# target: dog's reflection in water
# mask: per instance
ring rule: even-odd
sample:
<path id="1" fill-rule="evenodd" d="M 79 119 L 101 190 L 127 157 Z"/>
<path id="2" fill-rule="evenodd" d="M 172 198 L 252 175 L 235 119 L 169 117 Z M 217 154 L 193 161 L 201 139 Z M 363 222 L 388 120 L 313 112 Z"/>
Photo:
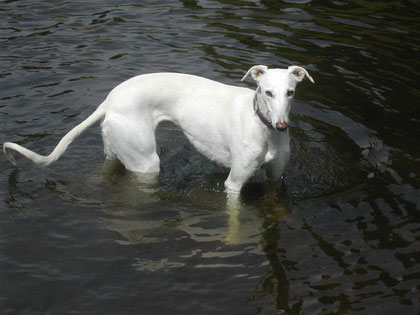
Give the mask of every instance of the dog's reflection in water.
<path id="1" fill-rule="evenodd" d="M 290 212 L 287 205 L 287 198 L 282 198 L 281 191 L 282 190 L 281 183 L 269 185 L 254 184 L 245 186 L 244 190 L 242 194 L 232 193 L 227 193 L 226 202 L 226 211 L 228 219 L 228 228 L 226 234 L 225 243 L 232 245 L 243 243 L 247 237 L 263 230 L 266 226 L 270 226 L 277 223 L 286 218 Z M 241 219 L 245 221 L 251 217 L 253 218 L 254 226 L 247 224 L 241 224 Z"/>
<path id="2" fill-rule="evenodd" d="M 122 164 L 114 161 L 105 162 L 102 173 L 103 179 L 108 183 L 107 187 L 110 191 L 107 195 L 107 202 L 110 206 L 108 212 L 113 218 L 102 218 L 108 228 L 120 233 L 125 239 L 122 243 L 127 244 L 143 243 L 153 240 L 143 235 L 152 229 L 159 227 L 175 228 L 185 232 L 198 242 L 213 241 L 218 241 L 230 246 L 244 244 L 249 242 L 263 231 L 264 227 L 278 222 L 287 216 L 289 212 L 287 208 L 287 198 L 282 193 L 282 185 L 254 183 L 246 185 L 242 193 L 211 192 L 198 188 L 188 196 L 182 196 L 173 191 L 168 191 L 158 181 L 158 176 L 151 176 L 149 182 L 139 181 L 137 175 L 127 171 Z M 180 205 L 178 210 L 175 204 L 175 210 L 163 213 L 170 216 L 163 218 L 157 213 L 162 210 L 161 202 L 165 202 L 172 200 Z M 148 212 L 146 221 L 141 218 L 144 214 L 140 210 L 142 204 L 147 206 Z M 189 204 L 198 211 L 192 211 L 182 208 Z M 155 220 L 150 220 L 154 215 L 154 210 L 156 216 Z M 156 203 L 156 211 L 152 208 Z M 114 217 L 117 212 L 118 216 Z"/>

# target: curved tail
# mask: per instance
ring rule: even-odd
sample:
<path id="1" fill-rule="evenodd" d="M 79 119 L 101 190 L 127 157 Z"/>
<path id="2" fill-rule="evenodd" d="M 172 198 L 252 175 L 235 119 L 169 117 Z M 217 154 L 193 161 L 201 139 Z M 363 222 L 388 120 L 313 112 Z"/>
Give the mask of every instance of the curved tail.
<path id="1" fill-rule="evenodd" d="M 17 167 L 16 161 L 11 151 L 15 151 L 23 155 L 35 163 L 41 165 L 48 165 L 56 161 L 66 150 L 68 146 L 74 140 L 80 135 L 88 128 L 103 117 L 105 114 L 105 101 L 86 119 L 70 131 L 62 138 L 58 144 L 54 149 L 48 156 L 44 156 L 36 153 L 21 146 L 15 143 L 9 142 L 5 142 L 3 145 L 3 152 L 8 160 L 16 167 Z"/>

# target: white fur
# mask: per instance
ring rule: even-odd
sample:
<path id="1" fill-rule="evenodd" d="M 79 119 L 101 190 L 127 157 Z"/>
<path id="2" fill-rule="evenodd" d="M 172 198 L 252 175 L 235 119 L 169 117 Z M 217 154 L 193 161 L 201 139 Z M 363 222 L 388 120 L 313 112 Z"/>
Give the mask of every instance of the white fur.
<path id="1" fill-rule="evenodd" d="M 257 92 L 247 88 L 227 85 L 193 75 L 169 73 L 159 73 L 136 76 L 116 86 L 92 115 L 65 135 L 50 155 L 42 156 L 17 144 L 8 142 L 3 144 L 3 151 L 7 158 L 16 166 L 16 162 L 11 152 L 16 151 L 38 164 L 47 165 L 57 160 L 64 152 L 69 144 L 91 125 L 103 118 L 102 129 L 106 158 L 118 158 L 128 170 L 144 175 L 156 174 L 160 171 L 159 158 L 156 150 L 155 130 L 160 121 L 169 120 L 178 125 L 198 151 L 209 158 L 231 169 L 225 185 L 227 191 L 238 192 L 244 184 L 262 164 L 270 163 L 273 179 L 280 179 L 289 156 L 289 131 L 277 131 L 275 127 L 288 125 L 291 97 L 286 94 L 294 90 L 297 84 L 306 76 L 313 82 L 306 70 L 300 67 L 293 66 L 286 69 L 269 69 L 265 66 L 253 66 L 242 79 L 250 75 L 258 84 Z M 267 119 L 271 121 L 274 129 L 268 128 L 254 112 L 254 98 L 256 98 L 258 107 Z"/>

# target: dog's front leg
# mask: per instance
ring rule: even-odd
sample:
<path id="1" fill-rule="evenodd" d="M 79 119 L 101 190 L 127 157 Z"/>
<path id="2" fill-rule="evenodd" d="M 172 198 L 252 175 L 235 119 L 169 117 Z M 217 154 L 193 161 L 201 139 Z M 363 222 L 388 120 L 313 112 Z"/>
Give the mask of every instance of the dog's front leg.
<path id="1" fill-rule="evenodd" d="M 288 132 L 286 133 L 278 133 L 274 139 L 269 145 L 269 151 L 266 156 L 266 160 L 269 156 L 266 170 L 268 171 L 267 174 L 270 179 L 275 182 L 278 182 L 282 177 L 285 169 L 290 157 L 290 140 Z"/>
<path id="2" fill-rule="evenodd" d="M 284 173 L 285 168 L 289 160 L 290 152 L 289 150 L 285 150 L 279 153 L 278 153 L 276 157 L 268 163 L 268 174 L 267 174 L 271 180 L 275 182 L 279 181 L 282 177 Z"/>
<path id="3" fill-rule="evenodd" d="M 225 183 L 225 189 L 227 193 L 239 193 L 242 187 L 249 179 L 253 175 L 260 165 L 260 163 L 255 159 L 245 160 L 243 156 L 237 159 L 233 159 L 230 172 L 228 177 Z"/>

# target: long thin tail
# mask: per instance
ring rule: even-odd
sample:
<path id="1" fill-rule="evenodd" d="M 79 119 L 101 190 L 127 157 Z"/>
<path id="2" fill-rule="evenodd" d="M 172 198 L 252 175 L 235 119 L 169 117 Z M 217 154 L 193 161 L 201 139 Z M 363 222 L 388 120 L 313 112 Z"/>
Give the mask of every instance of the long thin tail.
<path id="1" fill-rule="evenodd" d="M 105 114 L 105 100 L 90 116 L 70 131 L 62 138 L 58 144 L 51 153 L 47 156 L 40 155 L 17 144 L 16 143 L 6 142 L 3 145 L 3 152 L 8 160 L 16 167 L 17 167 L 16 161 L 11 151 L 15 151 L 23 155 L 27 158 L 31 160 L 35 163 L 41 165 L 48 165 L 56 161 L 66 150 L 68 146 L 74 140 L 80 135 L 88 128 L 103 117 Z"/>

